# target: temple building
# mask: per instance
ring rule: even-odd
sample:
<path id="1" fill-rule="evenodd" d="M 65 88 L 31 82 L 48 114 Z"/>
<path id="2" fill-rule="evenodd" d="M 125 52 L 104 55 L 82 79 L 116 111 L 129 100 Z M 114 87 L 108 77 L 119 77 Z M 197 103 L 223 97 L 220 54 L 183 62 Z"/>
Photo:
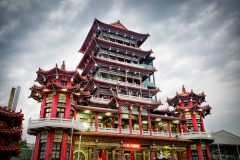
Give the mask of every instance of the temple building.
<path id="1" fill-rule="evenodd" d="M 161 110 L 159 108 L 163 103 L 157 99 L 156 94 L 161 90 L 156 86 L 154 74 L 157 70 L 153 67 L 153 62 L 155 58 L 152 50 L 143 50 L 140 48 L 149 36 L 149 34 L 142 34 L 129 30 L 118 21 L 111 24 L 107 24 L 95 19 L 89 32 L 79 51 L 83 56 L 78 64 L 76 71 L 67 71 L 64 62 L 60 68 L 57 66 L 49 70 L 38 69 L 36 81 L 41 85 L 35 85 L 30 88 L 31 92 L 30 97 L 41 103 L 40 119 L 29 119 L 28 133 L 36 136 L 36 140 L 33 160 L 47 160 L 50 158 L 54 160 L 64 159 L 77 160 L 148 160 L 169 158 L 181 160 L 210 159 L 210 156 L 208 144 L 213 142 L 213 138 L 205 130 L 203 118 L 210 113 L 211 106 L 200 106 L 205 100 L 206 95 L 204 93 L 196 94 L 192 91 L 188 92 L 182 86 L 182 93 L 178 94 L 172 98 L 166 98 L 169 108 Z"/>
<path id="2" fill-rule="evenodd" d="M 21 153 L 20 143 L 22 132 L 22 121 L 24 120 L 24 116 L 21 112 L 23 111 L 18 112 L 12 111 L 8 109 L 6 108 L 8 107 L 1 107 L 0 105 L 0 160 L 10 160 L 12 156 L 13 157 L 19 157 L 20 151 Z"/>

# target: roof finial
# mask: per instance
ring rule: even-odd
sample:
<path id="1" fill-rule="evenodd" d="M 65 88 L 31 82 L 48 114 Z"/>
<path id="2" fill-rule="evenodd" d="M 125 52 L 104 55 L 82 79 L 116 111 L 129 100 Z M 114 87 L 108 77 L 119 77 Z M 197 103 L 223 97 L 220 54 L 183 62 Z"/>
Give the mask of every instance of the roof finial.
<path id="1" fill-rule="evenodd" d="M 184 85 L 182 85 L 182 93 L 184 93 L 185 95 L 186 91 Z"/>
<path id="2" fill-rule="evenodd" d="M 57 62 L 56 64 L 56 68 L 58 68 Z"/>
<path id="3" fill-rule="evenodd" d="M 63 61 L 61 68 L 62 70 L 66 70 L 65 63 L 65 61 Z"/>
<path id="4" fill-rule="evenodd" d="M 120 20 L 116 21 L 119 23 L 120 23 Z"/>

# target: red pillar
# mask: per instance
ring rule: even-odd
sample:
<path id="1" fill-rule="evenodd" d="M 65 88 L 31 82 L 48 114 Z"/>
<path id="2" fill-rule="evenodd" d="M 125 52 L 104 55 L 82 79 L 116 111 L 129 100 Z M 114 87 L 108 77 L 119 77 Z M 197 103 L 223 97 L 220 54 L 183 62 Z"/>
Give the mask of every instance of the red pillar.
<path id="1" fill-rule="evenodd" d="M 196 145 L 198 156 L 199 160 L 204 160 L 202 150 L 201 143 L 199 142 L 197 142 Z"/>
<path id="2" fill-rule="evenodd" d="M 167 128 L 169 136 L 170 138 L 171 136 L 171 126 L 169 121 L 167 121 Z"/>
<path id="3" fill-rule="evenodd" d="M 39 133 L 41 132 L 37 133 L 36 140 L 35 144 L 33 157 L 32 160 L 38 160 L 40 149 L 40 143 L 41 137 L 41 133 Z"/>
<path id="4" fill-rule="evenodd" d="M 190 147 L 190 145 L 187 146 L 186 159 L 188 160 L 192 160 L 192 155 Z"/>
<path id="5" fill-rule="evenodd" d="M 134 151 L 131 151 L 130 158 L 132 160 L 134 160 Z"/>
<path id="6" fill-rule="evenodd" d="M 102 160 L 106 160 L 106 155 L 105 150 L 102 150 Z"/>
<path id="7" fill-rule="evenodd" d="M 191 115 L 193 126 L 194 132 L 198 132 L 198 128 L 196 119 L 196 115 L 192 113 Z"/>
<path id="8" fill-rule="evenodd" d="M 118 123 L 119 133 L 122 133 L 122 116 L 123 115 L 119 114 L 118 119 Z M 119 103 L 119 111 L 121 111 L 121 105 Z"/>
<path id="9" fill-rule="evenodd" d="M 187 126 L 185 121 L 182 126 L 183 131 L 184 133 L 188 132 Z M 182 115 L 182 119 L 186 121 L 186 116 L 184 115 Z"/>
<path id="10" fill-rule="evenodd" d="M 211 160 L 210 150 L 209 147 L 208 143 L 205 143 L 206 151 L 207 160 Z"/>
<path id="11" fill-rule="evenodd" d="M 139 128 L 140 134 L 141 136 L 143 131 L 142 130 L 142 121 L 141 114 L 142 110 L 141 112 L 141 106 L 138 110 L 139 112 L 138 118 Z"/>
<path id="12" fill-rule="evenodd" d="M 52 158 L 49 157 L 51 157 L 53 145 L 54 139 L 54 131 L 49 131 L 48 134 L 47 138 L 47 142 L 46 147 L 45 156 L 44 160 L 48 160 Z"/>
<path id="13" fill-rule="evenodd" d="M 184 107 L 184 102 L 185 101 L 181 100 L 180 105 L 180 107 Z"/>
<path id="14" fill-rule="evenodd" d="M 189 106 L 192 106 L 193 104 L 191 100 L 189 100 L 188 103 Z"/>
<path id="15" fill-rule="evenodd" d="M 44 118 L 45 116 L 45 111 L 46 99 L 46 95 L 43 95 L 41 106 L 40 114 L 40 118 Z"/>
<path id="16" fill-rule="evenodd" d="M 95 113 L 95 131 L 98 131 L 98 113 Z"/>
<path id="17" fill-rule="evenodd" d="M 203 118 L 202 113 L 200 113 L 200 117 L 201 125 L 201 131 L 204 132 L 205 132 L 205 128 Z"/>
<path id="18" fill-rule="evenodd" d="M 64 118 L 70 119 L 68 118 L 70 118 L 71 108 L 71 98 L 69 94 L 67 95 L 66 96 L 66 106 Z"/>
<path id="19" fill-rule="evenodd" d="M 178 160 L 182 160 L 181 152 L 177 151 L 177 154 Z"/>
<path id="20" fill-rule="evenodd" d="M 62 137 L 61 151 L 60 160 L 65 160 L 67 155 L 68 143 L 68 135 L 66 131 L 64 131 Z"/>
<path id="21" fill-rule="evenodd" d="M 58 101 L 59 93 L 55 93 L 57 94 L 53 95 L 52 102 L 52 106 L 51 110 L 50 117 L 56 118 L 57 109 L 58 103 Z"/>
<path id="22" fill-rule="evenodd" d="M 150 109 L 148 109 L 148 126 L 150 134 L 151 137 L 152 135 L 152 131 L 151 120 L 150 113 Z"/>
<path id="23" fill-rule="evenodd" d="M 133 127 L 132 126 L 132 110 L 130 106 L 129 109 L 129 116 L 128 114 L 129 120 L 129 126 L 130 134 L 132 134 Z"/>

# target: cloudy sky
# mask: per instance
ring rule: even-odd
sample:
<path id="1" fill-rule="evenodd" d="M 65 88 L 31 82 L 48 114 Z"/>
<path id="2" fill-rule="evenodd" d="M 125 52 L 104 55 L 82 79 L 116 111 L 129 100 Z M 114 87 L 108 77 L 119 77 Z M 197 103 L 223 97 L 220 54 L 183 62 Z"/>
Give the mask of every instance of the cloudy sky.
<path id="1" fill-rule="evenodd" d="M 108 0 L 83 0 L 53 1 L 36 0 L 32 1 L 26 0 L 17 1 L 5 0 L 0 0 L 0 106 L 7 106 L 11 89 L 12 87 L 21 86 L 21 91 L 16 111 L 23 110 L 25 120 L 23 123 L 23 137 L 32 143 L 36 140 L 34 136 L 29 136 L 26 132 L 29 118 L 38 118 L 41 104 L 27 97 L 31 94 L 29 89 L 35 82 L 36 72 L 40 66 L 43 70 L 48 70 L 54 67 L 56 63 L 60 66 L 64 59 L 66 63 L 67 70 L 74 70 L 83 55 L 77 52 L 81 46 L 95 18 L 106 23 L 112 23 L 118 20 L 130 30 L 142 33 L 148 33 L 151 35 L 141 48 L 145 50 L 153 49 L 155 58 L 154 65 L 158 71 L 156 74 L 156 82 L 162 92 L 158 93 L 158 98 L 165 102 L 163 108 L 167 108 L 166 97 L 174 97 L 176 92 L 180 92 L 183 84 L 188 92 L 192 89 L 196 93 L 200 93 L 203 91 L 207 95 L 205 105 L 209 104 L 212 108 L 212 114 L 205 118 L 205 124 L 208 132 L 215 132 L 223 129 L 239 136 L 240 136 L 240 9 L 240 1 L 223 0 L 213 1 L 203 1 L 194 0 L 188 1 L 174 0 L 170 1 L 166 0 L 154 0 L 150 1 L 130 0 L 106 1 Z"/>

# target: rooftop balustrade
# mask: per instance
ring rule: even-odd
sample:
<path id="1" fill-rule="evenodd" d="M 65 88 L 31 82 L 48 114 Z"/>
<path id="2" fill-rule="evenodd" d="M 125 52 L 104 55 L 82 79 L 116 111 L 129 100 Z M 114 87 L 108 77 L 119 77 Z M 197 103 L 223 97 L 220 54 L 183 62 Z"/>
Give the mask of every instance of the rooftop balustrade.
<path id="1" fill-rule="evenodd" d="M 102 97 L 103 98 L 91 97 L 91 99 L 89 100 L 97 102 L 106 103 L 106 104 L 109 103 L 110 99 L 105 99 Z"/>

